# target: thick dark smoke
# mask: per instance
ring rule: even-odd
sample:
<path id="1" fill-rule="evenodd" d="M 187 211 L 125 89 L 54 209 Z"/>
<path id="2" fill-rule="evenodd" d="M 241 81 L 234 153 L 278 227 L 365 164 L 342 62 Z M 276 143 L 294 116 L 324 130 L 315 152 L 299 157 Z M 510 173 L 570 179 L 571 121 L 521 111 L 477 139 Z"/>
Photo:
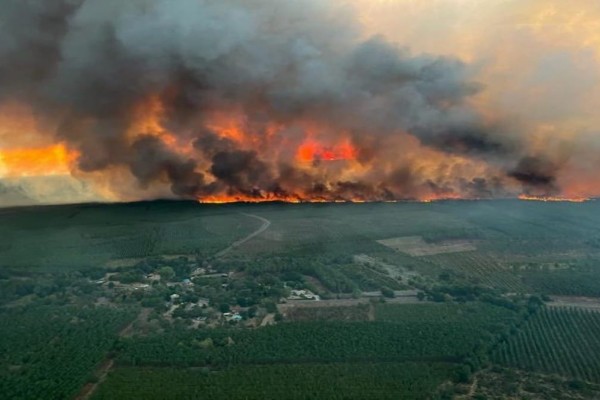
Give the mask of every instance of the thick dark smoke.
<path id="1" fill-rule="evenodd" d="M 129 163 L 132 172 L 143 185 L 147 185 L 165 176 L 172 182 L 171 188 L 174 193 L 181 196 L 189 195 L 189 193 L 199 193 L 204 186 L 204 182 L 202 174 L 196 172 L 196 164 L 192 159 L 184 160 L 169 150 L 161 140 L 155 137 L 149 136 L 144 136 L 134 142 L 131 147 L 131 154 L 132 158 Z"/>
<path id="2" fill-rule="evenodd" d="M 558 170 L 557 166 L 551 162 L 542 158 L 531 156 L 527 156 L 520 160 L 516 167 L 508 174 L 522 183 L 526 189 L 526 194 L 531 195 L 554 195 L 559 193 L 559 189 L 556 185 L 556 174 Z"/>
<path id="3" fill-rule="evenodd" d="M 175 196 L 198 197 L 221 193 L 259 196 L 300 193 L 323 198 L 395 199 L 416 197 L 425 192 L 443 195 L 460 192 L 470 197 L 490 197 L 508 193 L 502 182 L 518 182 L 527 190 L 555 192 L 554 169 L 541 158 L 529 158 L 507 127 L 485 121 L 468 102 L 482 88 L 471 80 L 469 67 L 455 59 L 425 55 L 415 56 L 379 37 L 361 41 L 354 17 L 332 1 L 223 0 L 3 0 L 0 15 L 0 101 L 17 99 L 30 105 L 42 119 L 59 120 L 57 138 L 80 152 L 79 167 L 82 171 L 102 171 L 109 168 L 128 168 L 143 188 L 167 180 Z M 346 139 L 357 149 L 356 159 L 370 171 L 353 180 L 346 175 L 343 165 L 316 163 L 313 170 L 296 168 L 294 150 L 310 132 L 330 144 Z M 412 136 L 433 150 L 487 163 L 486 176 L 455 179 L 439 171 L 425 180 L 423 168 L 412 166 L 401 139 Z M 131 132 L 141 104 L 154 95 L 164 108 L 161 123 L 180 143 L 194 143 L 190 152 L 175 151 L 158 138 L 157 132 Z M 242 116 L 246 140 L 236 141 L 219 134 L 212 127 L 215 114 Z M 279 127 L 274 135 L 271 126 Z"/>

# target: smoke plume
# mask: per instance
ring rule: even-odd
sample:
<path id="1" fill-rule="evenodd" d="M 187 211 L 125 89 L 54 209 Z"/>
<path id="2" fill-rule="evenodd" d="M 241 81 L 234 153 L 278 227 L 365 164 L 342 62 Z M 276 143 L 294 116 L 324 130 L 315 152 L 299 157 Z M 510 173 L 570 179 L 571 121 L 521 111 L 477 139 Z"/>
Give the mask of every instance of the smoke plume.
<path id="1" fill-rule="evenodd" d="M 517 124 L 492 118 L 474 105 L 473 98 L 487 89 L 476 80 L 474 68 L 453 57 L 415 54 L 380 36 L 365 37 L 354 11 L 335 1 L 313 0 L 291 1 L 269 0 L 4 0 L 0 17 L 0 105 L 17 103 L 26 106 L 51 142 L 64 144 L 75 157 L 72 173 L 110 187 L 117 197 L 146 197 L 165 186 L 177 197 L 219 201 L 224 199 L 345 200 L 382 200 L 512 196 L 523 193 L 543 196 L 561 193 L 555 177 L 560 165 L 529 149 Z M 130 178 L 135 180 L 135 194 L 131 195 Z"/>

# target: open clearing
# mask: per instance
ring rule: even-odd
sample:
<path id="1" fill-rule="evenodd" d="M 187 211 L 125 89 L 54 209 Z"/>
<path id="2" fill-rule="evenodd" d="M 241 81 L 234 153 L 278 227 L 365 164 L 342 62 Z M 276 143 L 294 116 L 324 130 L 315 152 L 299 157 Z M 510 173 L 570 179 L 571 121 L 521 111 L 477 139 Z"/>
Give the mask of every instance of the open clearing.
<path id="1" fill-rule="evenodd" d="M 377 242 L 385 246 L 414 257 L 427 256 L 439 254 L 466 252 L 477 250 L 476 246 L 470 241 L 466 240 L 450 240 L 437 243 L 426 243 L 421 236 L 405 236 L 405 237 L 401 237 L 379 240 Z"/>
<path id="2" fill-rule="evenodd" d="M 548 302 L 547 305 L 551 307 L 558 307 L 579 308 L 591 310 L 596 311 L 600 311 L 600 299 L 598 298 L 587 297 L 577 296 L 552 296 L 552 302 Z"/>
<path id="3" fill-rule="evenodd" d="M 406 270 L 406 269 L 400 266 L 388 264 L 368 255 L 364 254 L 360 254 L 358 255 L 354 255 L 353 258 L 355 262 L 366 266 L 372 267 L 374 266 L 383 268 L 388 274 L 388 275 L 394 279 L 398 279 L 407 281 L 416 277 L 420 275 L 413 271 Z"/>

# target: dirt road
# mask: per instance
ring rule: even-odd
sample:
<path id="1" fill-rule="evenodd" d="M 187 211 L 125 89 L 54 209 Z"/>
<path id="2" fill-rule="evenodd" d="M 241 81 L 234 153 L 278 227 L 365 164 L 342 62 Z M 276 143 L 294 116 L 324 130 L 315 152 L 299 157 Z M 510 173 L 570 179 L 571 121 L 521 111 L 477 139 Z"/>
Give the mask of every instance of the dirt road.
<path id="1" fill-rule="evenodd" d="M 107 375 L 114 365 L 114 360 L 108 357 L 107 356 L 94 373 L 97 378 L 96 382 L 92 382 L 85 384 L 80 393 L 73 399 L 78 400 L 86 400 L 90 398 L 100 384 L 105 380 Z M 118 337 L 126 337 L 130 336 L 135 322 L 140 320 L 145 321 L 148 317 L 152 309 L 147 308 L 143 308 L 138 316 L 118 333 Z"/>
<path id="2" fill-rule="evenodd" d="M 93 383 L 87 383 L 83 388 L 79 394 L 75 398 L 75 400 L 86 400 L 90 398 L 97 388 L 99 384 L 104 381 L 108 373 L 112 368 L 115 360 L 110 359 L 106 359 L 96 371 L 95 373 L 98 378 L 97 382 Z"/>
<path id="3" fill-rule="evenodd" d="M 579 296 L 552 296 L 552 302 L 547 302 L 546 305 L 550 307 L 564 307 L 581 308 L 590 310 L 595 311 L 600 311 L 600 299 L 596 298 Z"/>
<path id="4" fill-rule="evenodd" d="M 268 313 L 263 319 L 260 325 L 262 327 L 266 326 L 271 325 L 274 323 L 274 319 L 275 315 L 274 313 Z"/>
<path id="5" fill-rule="evenodd" d="M 272 225 L 270 221 L 262 217 L 252 214 L 241 213 L 243 215 L 260 220 L 262 224 L 258 229 L 247 236 L 235 242 L 225 249 L 217 253 L 214 257 L 215 259 L 220 258 L 224 256 L 231 251 L 236 248 L 262 233 Z"/>

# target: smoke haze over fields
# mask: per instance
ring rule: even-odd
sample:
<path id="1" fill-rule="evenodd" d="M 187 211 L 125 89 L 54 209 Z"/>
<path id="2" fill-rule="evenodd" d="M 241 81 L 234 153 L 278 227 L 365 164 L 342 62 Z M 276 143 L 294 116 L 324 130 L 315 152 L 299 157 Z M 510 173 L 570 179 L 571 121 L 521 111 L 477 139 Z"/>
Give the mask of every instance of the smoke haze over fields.
<path id="1" fill-rule="evenodd" d="M 198 199 L 203 201 L 266 200 L 352 201 L 456 198 L 533 197 L 583 198 L 600 195 L 600 181 L 593 172 L 600 167 L 597 106 L 599 102 L 600 7 L 588 1 L 491 1 L 245 0 L 29 0 L 6 0 L 0 17 L 0 176 L 12 183 L 1 186 L 0 206 L 9 192 L 12 205 L 27 185 L 27 202 L 54 202 L 98 199 L 115 201 L 165 197 Z M 47 199 L 48 185 L 62 175 L 81 183 L 70 187 L 81 188 L 81 200 L 76 193 Z M 36 192 L 31 177 L 55 176 Z"/>

